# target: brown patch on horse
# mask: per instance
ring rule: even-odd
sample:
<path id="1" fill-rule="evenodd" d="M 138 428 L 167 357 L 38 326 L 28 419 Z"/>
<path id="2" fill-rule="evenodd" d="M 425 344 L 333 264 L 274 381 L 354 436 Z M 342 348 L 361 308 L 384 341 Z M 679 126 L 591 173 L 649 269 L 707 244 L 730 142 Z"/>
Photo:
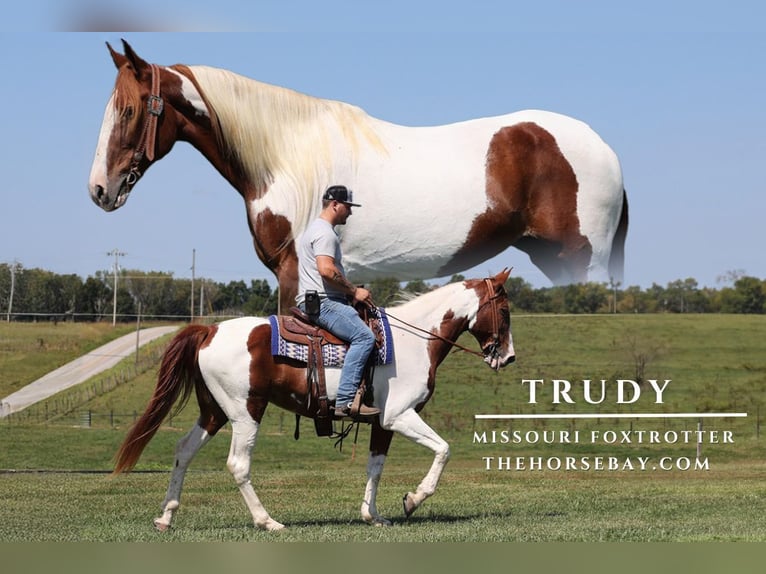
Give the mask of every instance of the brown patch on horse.
<path id="1" fill-rule="evenodd" d="M 420 412 L 433 394 L 435 389 L 435 379 L 436 371 L 438 367 L 446 357 L 450 350 L 451 345 L 440 338 L 452 341 L 456 341 L 460 334 L 466 329 L 467 317 L 459 317 L 455 315 L 454 311 L 448 310 L 444 315 L 438 328 L 431 330 L 436 336 L 428 344 L 428 354 L 430 362 L 427 384 L 428 394 L 426 398 L 415 407 L 416 412 Z"/>
<path id="2" fill-rule="evenodd" d="M 265 324 L 254 328 L 248 337 L 247 346 L 251 358 L 250 365 L 250 387 L 248 392 L 247 409 L 254 421 L 260 423 L 269 402 L 302 416 L 309 418 L 315 417 L 319 406 L 314 402 L 310 403 L 308 399 L 308 389 L 305 364 L 292 359 L 271 356 L 271 325 Z"/>
<path id="3" fill-rule="evenodd" d="M 394 432 L 383 428 L 380 424 L 378 417 L 375 417 L 372 422 L 371 428 L 370 443 L 369 442 L 370 453 L 372 456 L 379 455 L 387 455 L 393 436 Z"/>
<path id="4" fill-rule="evenodd" d="M 475 219 L 463 246 L 443 270 L 447 274 L 469 267 L 478 260 L 485 260 L 501 252 L 509 245 L 515 244 L 533 257 L 553 258 L 568 260 L 567 267 L 576 275 L 575 269 L 581 267 L 583 279 L 592 251 L 588 238 L 581 234 L 577 209 L 578 182 L 571 166 L 562 153 L 554 137 L 546 130 L 532 122 L 524 122 L 500 129 L 491 139 L 486 156 L 486 194 L 489 208 Z M 543 243 L 539 252 L 537 239 Z"/>
<path id="5" fill-rule="evenodd" d="M 254 216 L 249 213 L 248 222 L 256 251 L 259 258 L 278 278 L 280 290 L 280 310 L 281 314 L 287 314 L 289 308 L 295 304 L 298 282 L 298 261 L 291 222 L 284 216 L 273 213 L 270 209 L 266 208 Z M 248 194 L 244 197 L 249 208 L 249 202 L 257 196 Z"/>

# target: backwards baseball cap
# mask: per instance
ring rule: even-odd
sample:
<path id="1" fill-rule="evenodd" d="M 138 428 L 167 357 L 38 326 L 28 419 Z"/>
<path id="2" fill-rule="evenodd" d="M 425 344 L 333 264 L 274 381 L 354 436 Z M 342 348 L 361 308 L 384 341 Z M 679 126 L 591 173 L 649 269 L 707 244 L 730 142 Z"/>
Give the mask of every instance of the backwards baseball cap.
<path id="1" fill-rule="evenodd" d="M 360 207 L 360 204 L 353 203 L 353 192 L 342 185 L 334 185 L 327 188 L 323 196 L 323 200 L 333 200 L 352 206 Z"/>

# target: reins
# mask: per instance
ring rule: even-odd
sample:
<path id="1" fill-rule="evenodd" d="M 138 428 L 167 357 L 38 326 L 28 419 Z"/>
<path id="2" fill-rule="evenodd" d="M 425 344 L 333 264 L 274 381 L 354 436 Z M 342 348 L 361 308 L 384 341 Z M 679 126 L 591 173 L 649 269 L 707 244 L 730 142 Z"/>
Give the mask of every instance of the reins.
<path id="1" fill-rule="evenodd" d="M 454 346 L 463 351 L 483 358 L 483 354 L 477 351 L 468 348 L 456 342 L 445 337 L 412 324 L 391 314 L 390 312 L 386 311 L 386 315 L 391 318 L 414 330 L 426 334 L 428 340 L 440 340 L 450 345 Z"/>
<path id="2" fill-rule="evenodd" d="M 391 318 L 416 331 L 426 334 L 429 340 L 440 340 L 463 351 L 485 359 L 485 354 L 466 347 L 437 333 L 432 332 L 415 325 L 393 315 L 386 310 L 386 315 Z M 492 310 L 493 346 L 496 346 L 499 339 L 499 325 L 497 315 L 497 305 L 496 301 L 499 295 L 496 294 L 492 295 L 488 295 L 488 300 L 479 306 L 477 313 L 487 304 L 492 304 Z M 484 279 L 485 283 L 487 287 L 488 293 L 492 293 L 492 284 L 491 279 Z"/>

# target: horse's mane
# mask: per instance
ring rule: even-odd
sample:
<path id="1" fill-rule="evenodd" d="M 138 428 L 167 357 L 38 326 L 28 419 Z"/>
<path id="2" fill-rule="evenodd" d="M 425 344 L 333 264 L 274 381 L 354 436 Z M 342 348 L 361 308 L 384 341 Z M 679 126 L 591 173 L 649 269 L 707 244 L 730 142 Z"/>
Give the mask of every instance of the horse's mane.
<path id="1" fill-rule="evenodd" d="M 460 305 L 469 300 L 458 296 L 466 291 L 465 285 L 461 282 L 447 284 L 422 294 L 417 294 L 401 292 L 397 297 L 391 308 L 394 314 L 400 314 L 407 316 L 412 312 L 424 318 L 430 318 L 436 320 L 440 320 L 444 311 L 445 304 L 453 306 L 456 312 L 460 310 Z"/>
<path id="2" fill-rule="evenodd" d="M 333 172 L 331 145 L 332 137 L 341 133 L 348 145 L 348 156 L 343 159 L 354 165 L 361 143 L 365 142 L 377 147 L 383 147 L 371 125 L 369 116 L 360 108 L 341 102 L 316 98 L 284 88 L 260 82 L 223 69 L 201 66 L 189 66 L 206 100 L 217 115 L 225 150 L 237 159 L 259 193 L 263 193 L 277 176 L 289 179 L 291 190 L 297 190 L 297 194 L 271 200 L 278 202 L 281 209 L 288 209 L 293 217 L 294 232 L 301 232 L 313 216 L 313 211 L 319 204 L 320 185 L 327 184 Z"/>

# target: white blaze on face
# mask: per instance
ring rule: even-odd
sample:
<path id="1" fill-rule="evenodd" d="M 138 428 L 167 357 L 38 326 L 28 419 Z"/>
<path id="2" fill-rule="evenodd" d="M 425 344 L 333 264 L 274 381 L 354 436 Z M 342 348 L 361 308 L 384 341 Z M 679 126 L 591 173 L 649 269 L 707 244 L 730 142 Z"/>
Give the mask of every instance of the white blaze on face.
<path id="1" fill-rule="evenodd" d="M 116 120 L 116 115 L 114 103 L 114 95 L 113 93 L 108 102 L 106 107 L 102 124 L 100 131 L 94 159 L 92 165 L 89 180 L 89 190 L 92 196 L 95 196 L 95 189 L 99 186 L 106 190 L 108 180 L 107 171 L 107 155 L 108 145 Z"/>

